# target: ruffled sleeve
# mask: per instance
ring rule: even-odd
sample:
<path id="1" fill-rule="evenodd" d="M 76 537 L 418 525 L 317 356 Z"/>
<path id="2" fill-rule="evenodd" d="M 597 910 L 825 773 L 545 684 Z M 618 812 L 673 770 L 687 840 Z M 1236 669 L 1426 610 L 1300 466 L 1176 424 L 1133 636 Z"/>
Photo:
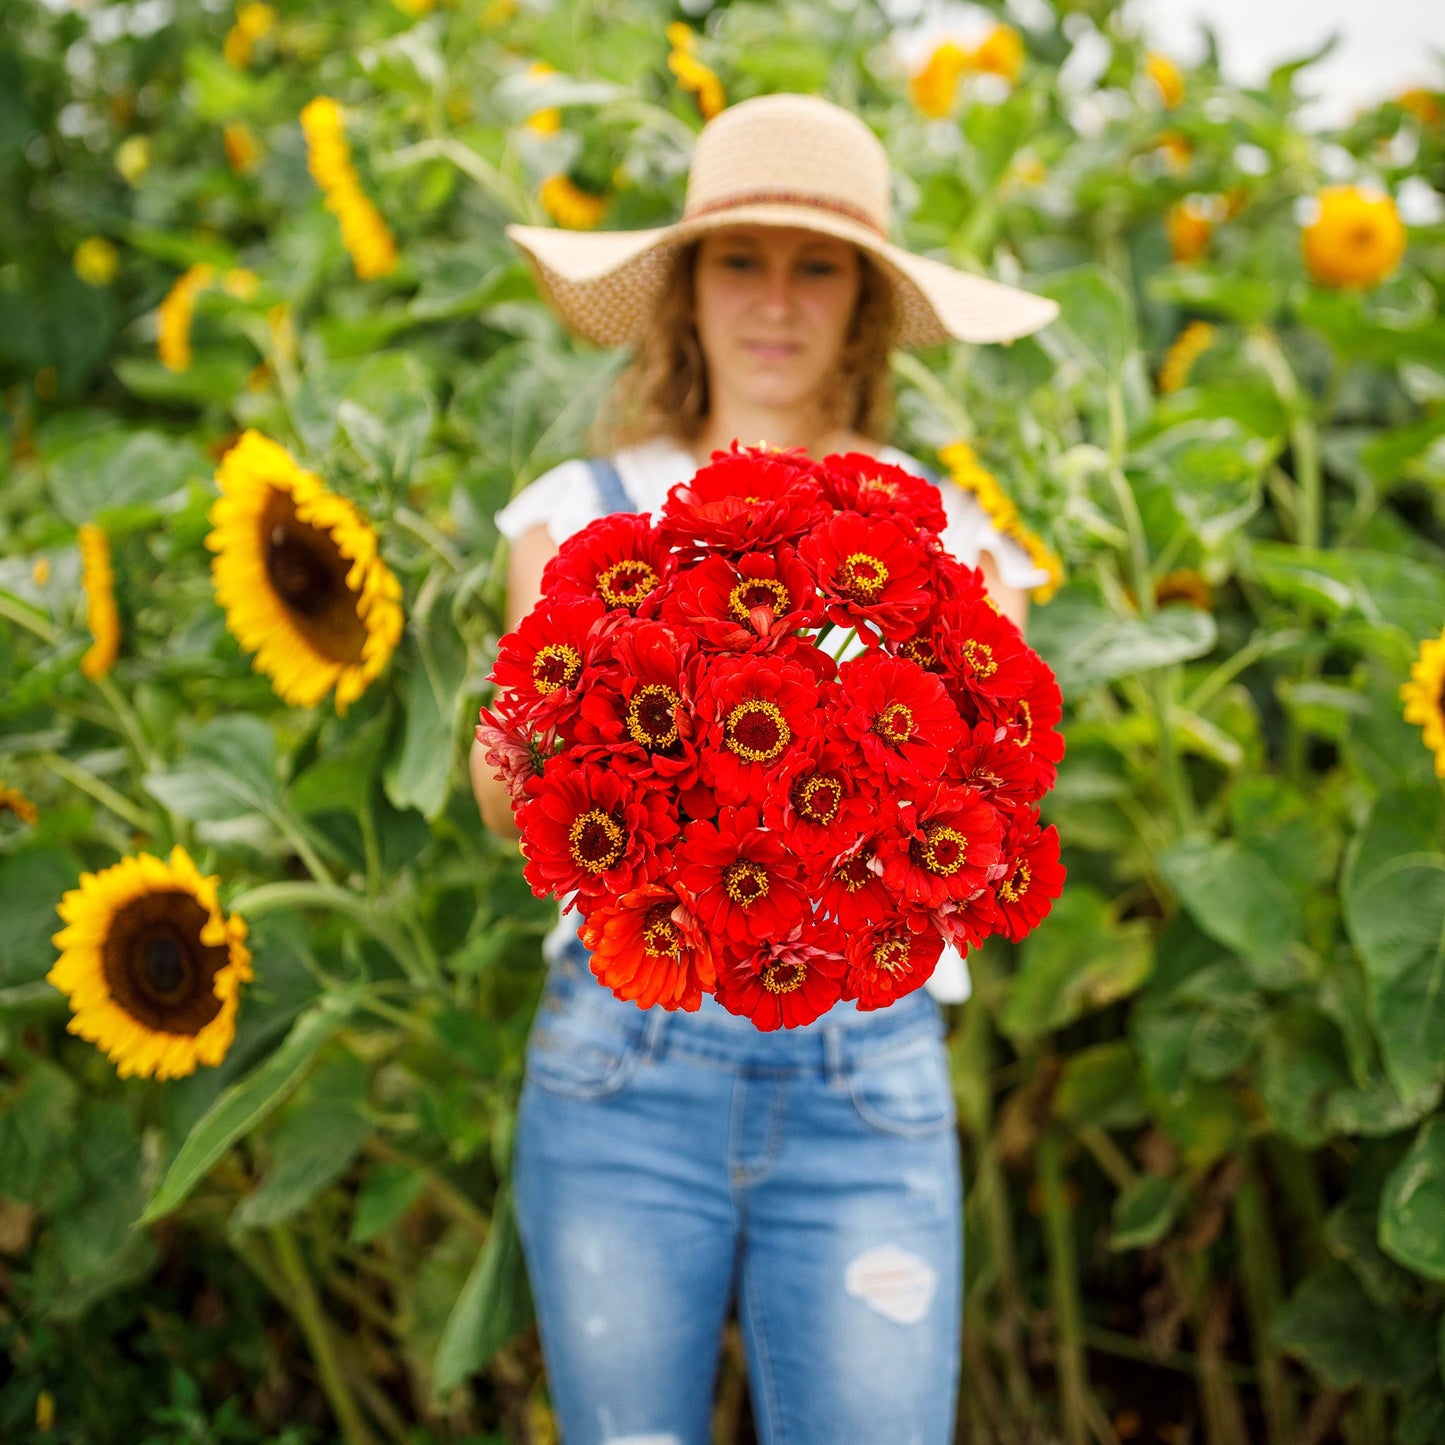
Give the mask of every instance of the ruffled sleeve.
<path id="1" fill-rule="evenodd" d="M 523 488 L 495 517 L 498 530 L 512 542 L 539 525 L 545 525 L 554 543 L 559 546 L 569 537 L 602 515 L 600 501 L 590 468 L 584 460 L 573 459 L 556 466 Z"/>

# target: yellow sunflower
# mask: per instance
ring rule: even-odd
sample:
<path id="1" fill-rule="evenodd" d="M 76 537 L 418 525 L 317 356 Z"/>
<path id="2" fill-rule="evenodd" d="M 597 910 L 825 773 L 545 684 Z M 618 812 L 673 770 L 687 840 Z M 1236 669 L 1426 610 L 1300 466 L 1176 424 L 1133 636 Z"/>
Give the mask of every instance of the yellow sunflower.
<path id="1" fill-rule="evenodd" d="M 301 110 L 300 121 L 307 147 L 308 167 L 316 184 L 322 190 L 326 207 L 337 217 L 343 242 L 351 256 L 357 276 L 364 280 L 390 275 L 398 265 L 397 246 L 384 217 L 364 191 L 351 159 L 340 105 L 331 97 L 317 96 Z"/>
<path id="2" fill-rule="evenodd" d="M 1192 568 L 1179 568 L 1165 574 L 1156 581 L 1154 589 L 1155 605 L 1161 608 L 1176 603 L 1184 603 L 1198 611 L 1209 612 L 1213 611 L 1213 595 L 1211 586 L 1204 576 Z"/>
<path id="3" fill-rule="evenodd" d="M 220 1064 L 233 1040 L 239 985 L 253 978 L 244 919 L 222 914 L 217 897 L 217 877 L 203 877 L 185 850 L 176 845 L 167 861 L 142 852 L 96 874 L 82 873 L 79 888 L 67 891 L 56 910 L 67 926 L 51 937 L 62 954 L 45 977 L 68 997 L 72 1014 L 67 1030 L 98 1045 L 117 1066 L 120 1077 L 139 1076 L 166 1079 L 192 1074 L 198 1064 Z"/>
<path id="4" fill-rule="evenodd" d="M 597 195 L 583 190 L 565 174 L 558 173 L 545 178 L 539 188 L 539 198 L 544 209 L 559 225 L 567 229 L 584 230 L 595 228 L 605 217 L 608 202 L 606 195 Z"/>
<path id="5" fill-rule="evenodd" d="M 1177 65 L 1169 57 L 1157 52 L 1149 52 L 1145 59 L 1145 72 L 1154 83 L 1166 108 L 1173 109 L 1183 102 L 1185 91 L 1183 77 Z"/>
<path id="6" fill-rule="evenodd" d="M 537 134 L 548 135 L 555 133 L 561 128 L 563 118 L 560 108 L 548 107 L 532 113 L 525 122 L 526 128 Z M 528 67 L 526 74 L 530 79 L 539 80 L 557 73 L 555 67 L 542 60 L 535 60 Z"/>
<path id="7" fill-rule="evenodd" d="M 1425 126 L 1437 126 L 1445 119 L 1445 107 L 1436 93 L 1421 87 L 1412 87 L 1401 92 L 1396 98 L 1396 104 L 1412 114 Z"/>
<path id="8" fill-rule="evenodd" d="M 301 469 L 284 448 L 251 429 L 222 457 L 216 480 L 222 494 L 213 504 L 208 517 L 215 529 L 204 539 L 215 554 L 211 568 L 218 602 L 226 610 L 227 624 L 243 648 L 256 653 L 253 667 L 270 677 L 279 696 L 291 705 L 314 706 L 334 687 L 336 711 L 341 715 L 383 670 L 400 639 L 404 625 L 400 585 L 379 554 L 376 534 L 349 501 L 328 491 L 317 475 Z"/>
<path id="9" fill-rule="evenodd" d="M 1376 286 L 1394 272 L 1406 249 L 1406 232 L 1390 195 L 1368 192 L 1350 184 L 1324 188 L 1317 194 L 1318 214 L 1301 232 L 1301 245 L 1306 266 L 1316 283 L 1338 289 L 1361 289 Z"/>
<path id="10" fill-rule="evenodd" d="M 38 820 L 38 810 L 33 802 L 16 789 L 0 784 L 0 814 L 7 812 L 14 814 L 21 822 L 32 825 Z"/>
<path id="11" fill-rule="evenodd" d="M 1158 376 L 1158 388 L 1162 395 L 1178 391 L 1186 384 L 1195 361 L 1213 342 L 1217 334 L 1217 326 L 1196 318 L 1190 321 L 1171 345 L 1160 368 Z"/>
<path id="12" fill-rule="evenodd" d="M 1433 752 L 1435 773 L 1445 779 L 1445 629 L 1439 639 L 1425 639 L 1422 643 L 1419 657 L 1412 668 L 1410 680 L 1401 686 L 1400 697 L 1405 704 L 1404 721 L 1423 727 L 1423 744 Z"/>
<path id="13" fill-rule="evenodd" d="M 193 264 L 178 278 L 157 309 L 157 345 L 160 358 L 167 369 L 174 372 L 182 372 L 188 369 L 192 362 L 191 330 L 196 300 L 200 293 L 212 284 L 216 277 L 216 268 L 208 263 Z"/>
<path id="14" fill-rule="evenodd" d="M 120 635 L 119 617 L 114 594 L 114 578 L 107 535 L 99 527 L 86 522 L 78 528 L 78 542 L 82 564 L 82 584 L 87 598 L 87 621 L 94 640 L 81 659 L 81 670 L 88 679 L 96 680 L 110 671 L 118 654 Z"/>
<path id="15" fill-rule="evenodd" d="M 254 43 L 272 33 L 277 20 L 277 12 L 271 5 L 263 3 L 247 3 L 238 7 L 236 22 L 227 35 L 223 47 L 225 61 L 237 68 L 246 68 L 249 64 Z"/>
<path id="16" fill-rule="evenodd" d="M 667 25 L 666 35 L 672 48 L 668 58 L 668 66 L 676 78 L 680 89 L 694 94 L 704 120 L 710 120 L 724 109 L 726 104 L 725 93 L 720 79 L 712 70 L 696 57 L 696 36 L 688 26 L 680 21 Z"/>
<path id="17" fill-rule="evenodd" d="M 244 121 L 228 122 L 223 128 L 223 145 L 229 166 L 237 176 L 249 175 L 258 166 L 261 156 L 260 144 L 250 126 Z"/>
<path id="18" fill-rule="evenodd" d="M 972 68 L 982 73 L 996 74 L 1015 84 L 1021 74 L 1025 51 L 1023 41 L 1018 31 L 1005 24 L 996 24 L 969 56 Z"/>
<path id="19" fill-rule="evenodd" d="M 1208 209 L 1199 199 L 1191 196 L 1173 205 L 1166 216 L 1166 228 L 1174 261 L 1184 265 L 1199 259 L 1208 250 L 1213 231 L 1213 221 Z"/>
<path id="20" fill-rule="evenodd" d="M 920 70 L 909 79 L 910 98 L 921 113 L 930 118 L 946 117 L 952 109 L 960 79 L 968 68 L 969 54 L 951 40 L 946 40 L 936 47 Z"/>

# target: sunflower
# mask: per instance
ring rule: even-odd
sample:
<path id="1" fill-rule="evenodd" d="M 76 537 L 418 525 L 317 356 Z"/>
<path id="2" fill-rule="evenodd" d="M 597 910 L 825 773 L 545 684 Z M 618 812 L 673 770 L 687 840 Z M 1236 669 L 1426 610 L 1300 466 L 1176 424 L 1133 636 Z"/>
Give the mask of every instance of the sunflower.
<path id="1" fill-rule="evenodd" d="M 1208 580 L 1196 570 L 1189 568 L 1179 568 L 1166 573 L 1156 581 L 1154 589 L 1155 605 L 1161 608 L 1176 603 L 1184 603 L 1198 611 L 1209 612 L 1213 611 L 1213 592 Z"/>
<path id="2" fill-rule="evenodd" d="M 1317 194 L 1318 214 L 1301 232 L 1301 245 L 1306 266 L 1315 282 L 1336 289 L 1362 289 L 1375 286 L 1394 272 L 1406 248 L 1406 233 L 1390 195 L 1370 192 L 1351 185 L 1326 187 Z"/>
<path id="3" fill-rule="evenodd" d="M 400 585 L 378 554 L 376 534 L 348 501 L 328 491 L 317 476 L 299 467 L 285 449 L 251 429 L 223 456 L 216 478 L 220 493 L 208 516 L 215 530 L 206 537 L 217 598 L 226 612 L 228 626 L 243 647 L 256 652 L 254 667 L 270 677 L 279 696 L 292 705 L 314 706 L 334 687 L 336 709 L 340 715 L 383 670 L 404 629 Z"/>
<path id="4" fill-rule="evenodd" d="M 227 35 L 223 47 L 225 61 L 237 68 L 246 68 L 249 64 L 253 47 L 256 41 L 264 38 L 274 29 L 277 19 L 277 12 L 270 4 L 252 2 L 238 6 L 236 22 Z"/>
<path id="5" fill-rule="evenodd" d="M 13 814 L 23 823 L 31 825 L 38 821 L 38 810 L 33 802 L 16 789 L 0 784 L 0 814 L 8 812 Z"/>
<path id="6" fill-rule="evenodd" d="M 174 372 L 182 372 L 189 369 L 192 359 L 191 328 L 197 296 L 214 282 L 217 273 L 215 267 L 206 262 L 193 265 L 178 278 L 160 304 L 157 313 L 157 345 L 160 358 L 167 369 Z"/>
<path id="7" fill-rule="evenodd" d="M 73 266 L 76 273 L 86 284 L 97 287 L 108 286 L 115 278 L 119 269 L 119 254 L 113 243 L 103 237 L 89 236 L 79 243 L 73 257 Z"/>
<path id="8" fill-rule="evenodd" d="M 1165 107 L 1171 109 L 1175 108 L 1182 102 L 1185 92 L 1183 77 L 1177 65 L 1166 56 L 1157 52 L 1151 52 L 1146 55 L 1144 70 L 1157 87 Z"/>
<path id="9" fill-rule="evenodd" d="M 117 1066 L 121 1078 L 136 1075 L 166 1079 L 192 1074 L 198 1063 L 219 1064 L 233 1041 L 239 985 L 252 978 L 245 921 L 220 912 L 215 877 L 203 878 L 184 849 L 176 845 L 168 862 L 143 852 L 96 874 L 82 873 L 79 888 L 67 891 L 56 910 L 67 926 L 51 938 L 62 954 L 45 977 L 69 998 L 72 1015 L 67 1030 L 97 1044 Z"/>
<path id="10" fill-rule="evenodd" d="M 968 53 L 952 41 L 945 40 L 933 51 L 921 69 L 909 79 L 909 94 L 916 108 L 924 115 L 931 118 L 940 118 L 948 115 L 953 106 L 959 81 L 967 69 L 969 61 Z"/>
<path id="11" fill-rule="evenodd" d="M 534 111 L 525 122 L 526 128 L 539 135 L 549 135 L 558 131 L 562 125 L 562 111 L 554 106 Z M 542 60 L 535 60 L 529 65 L 526 73 L 529 79 L 540 80 L 557 73 L 555 67 Z"/>
<path id="12" fill-rule="evenodd" d="M 1425 639 L 1422 643 L 1419 657 L 1412 668 L 1410 680 L 1401 686 L 1400 695 L 1405 704 L 1404 721 L 1422 726 L 1424 745 L 1433 751 L 1436 774 L 1445 779 L 1445 629 L 1439 639 Z"/>
<path id="13" fill-rule="evenodd" d="M 118 653 L 120 633 L 108 539 L 99 527 L 86 522 L 77 531 L 82 563 L 82 584 L 87 596 L 87 619 L 94 641 L 82 658 L 81 667 L 86 678 L 96 680 L 110 671 Z"/>
<path id="14" fill-rule="evenodd" d="M 331 97 L 317 96 L 301 110 L 300 121 L 307 147 L 308 167 L 313 179 L 323 193 L 326 207 L 337 217 L 343 242 L 351 256 L 357 276 L 364 280 L 390 275 L 399 263 L 396 243 L 380 211 L 364 192 L 351 160 L 341 108 Z"/>
<path id="15" fill-rule="evenodd" d="M 725 92 L 718 76 L 696 56 L 697 37 L 687 25 L 681 22 L 673 22 L 667 26 L 666 35 L 672 49 L 668 58 L 668 67 L 676 78 L 680 89 L 695 94 L 703 120 L 710 120 L 724 109 L 726 104 Z"/>
<path id="16" fill-rule="evenodd" d="M 1421 87 L 1412 87 L 1401 92 L 1396 98 L 1396 104 L 1413 115 L 1426 126 L 1437 126 L 1445 119 L 1445 107 L 1436 93 Z"/>
<path id="17" fill-rule="evenodd" d="M 569 176 L 559 173 L 544 178 L 539 189 L 539 198 L 546 212 L 562 227 L 575 230 L 587 230 L 597 227 L 605 216 L 608 204 L 607 197 L 582 190 Z"/>
<path id="18" fill-rule="evenodd" d="M 1187 264 L 1197 260 L 1208 250 L 1213 231 L 1213 221 L 1208 207 L 1192 195 L 1173 205 L 1167 214 L 1166 227 L 1173 260 L 1178 263 Z"/>
<path id="19" fill-rule="evenodd" d="M 997 74 L 1012 83 L 1016 83 L 1022 70 L 1025 51 L 1022 39 L 1018 31 L 1005 24 L 996 24 L 968 57 L 972 68 L 982 73 Z"/>
<path id="20" fill-rule="evenodd" d="M 1213 342 L 1218 332 L 1214 324 L 1194 318 L 1171 344 L 1158 373 L 1158 388 L 1161 394 L 1169 394 L 1181 389 L 1186 383 L 1195 361 Z"/>
<path id="21" fill-rule="evenodd" d="M 243 121 L 228 122 L 223 128 L 223 144 L 229 166 L 236 175 L 243 176 L 249 174 L 256 169 L 261 157 L 260 144 L 250 126 Z"/>

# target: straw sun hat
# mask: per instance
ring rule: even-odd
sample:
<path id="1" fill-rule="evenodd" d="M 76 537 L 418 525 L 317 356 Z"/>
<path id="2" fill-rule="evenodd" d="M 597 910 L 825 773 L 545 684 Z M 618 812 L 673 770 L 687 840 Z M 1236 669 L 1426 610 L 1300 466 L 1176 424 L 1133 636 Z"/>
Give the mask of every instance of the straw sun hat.
<path id="1" fill-rule="evenodd" d="M 861 119 L 819 97 L 779 93 L 744 101 L 722 112 L 701 131 L 692 160 L 682 218 L 672 226 L 634 231 L 588 232 L 509 224 L 505 231 L 526 256 L 545 295 L 571 330 L 602 347 L 636 341 L 659 296 L 676 249 L 719 227 L 746 224 L 802 228 L 850 241 L 873 260 L 892 287 L 898 325 L 893 344 L 920 347 L 952 338 L 973 342 L 1000 342 L 1026 335 L 1049 323 L 1059 312 L 1054 301 L 967 273 L 893 245 L 888 238 L 890 199 L 889 164 L 883 146 Z"/>

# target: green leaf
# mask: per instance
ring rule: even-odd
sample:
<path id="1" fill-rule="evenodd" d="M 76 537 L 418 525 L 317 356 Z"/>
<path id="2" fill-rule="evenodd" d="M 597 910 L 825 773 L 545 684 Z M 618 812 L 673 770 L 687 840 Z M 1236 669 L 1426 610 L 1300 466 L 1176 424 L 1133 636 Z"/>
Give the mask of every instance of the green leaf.
<path id="1" fill-rule="evenodd" d="M 470 704 L 460 691 L 467 672 L 467 657 L 460 637 L 450 629 L 434 629 L 424 641 L 409 640 L 404 652 L 405 679 L 403 699 L 405 720 L 401 749 L 390 758 L 383 773 L 388 800 L 398 809 L 414 807 L 430 820 L 442 810 L 449 792 L 460 733 L 457 724 L 462 706 Z"/>
<path id="2" fill-rule="evenodd" d="M 1145 290 L 1152 299 L 1173 303 L 1186 310 L 1211 314 L 1244 323 L 1251 323 L 1269 319 L 1280 303 L 1279 289 L 1266 280 L 1233 273 L 1214 272 L 1205 265 L 1196 263 L 1158 272 L 1149 278 Z"/>
<path id="3" fill-rule="evenodd" d="M 371 1172 L 358 1190 L 348 1237 L 354 1244 L 364 1244 L 389 1229 L 404 1215 L 426 1186 L 426 1173 L 401 1162 L 384 1162 Z"/>
<path id="4" fill-rule="evenodd" d="M 1174 1225 L 1182 1205 L 1188 1197 L 1188 1190 L 1182 1180 L 1151 1174 L 1140 1176 L 1116 1198 L 1113 1209 L 1113 1225 L 1109 1247 L 1118 1251 L 1144 1248 L 1157 1243 L 1167 1235 Z"/>
<path id="5" fill-rule="evenodd" d="M 218 717 L 194 729 L 185 739 L 180 763 L 166 772 L 145 774 L 141 784 L 172 812 L 194 821 L 238 818 L 254 813 L 272 817 L 278 807 L 274 752 L 275 740 L 271 727 L 261 719 L 245 713 Z"/>
<path id="6" fill-rule="evenodd" d="M 178 441 L 154 431 L 125 432 L 115 431 L 83 439 L 51 458 L 47 471 L 48 490 L 60 515 L 75 525 L 106 516 L 107 512 L 127 506 L 158 503 L 195 481 L 206 481 L 215 468 L 194 443 Z"/>
<path id="7" fill-rule="evenodd" d="M 35 847 L 8 857 L 0 857 L 0 988 L 42 979 L 57 959 L 57 949 L 50 939 L 65 925 L 56 910 L 65 891 L 78 886 L 78 868 L 72 857 L 58 849 Z"/>
<path id="8" fill-rule="evenodd" d="M 29 1066 L 22 1080 L 0 1095 L 0 1180 L 4 1181 L 0 1193 L 14 1200 L 48 1206 L 63 1192 L 74 1167 L 69 1165 L 72 1124 L 78 1097 L 77 1086 L 63 1069 L 38 1060 Z"/>
<path id="9" fill-rule="evenodd" d="M 1060 303 L 1060 315 L 1037 336 L 1040 344 L 1059 360 L 1072 361 L 1097 380 L 1111 379 L 1123 370 L 1129 353 L 1137 346 L 1131 300 L 1113 273 L 1101 266 L 1091 264 L 1047 275 L 1032 288 Z"/>
<path id="10" fill-rule="evenodd" d="M 392 716 L 390 710 L 384 710 L 354 727 L 344 722 L 338 725 L 338 734 L 321 752 L 317 760 L 294 778 L 286 789 L 286 802 L 302 816 L 344 810 L 361 816 L 367 807 L 370 790 L 376 776 L 380 757 L 389 735 Z"/>
<path id="11" fill-rule="evenodd" d="M 357 451 L 389 478 L 405 479 L 429 437 L 437 415 L 430 374 L 418 358 L 408 352 L 391 352 L 375 356 L 362 365 L 346 388 L 337 412 L 339 422 Z"/>
<path id="12" fill-rule="evenodd" d="M 1215 623 L 1209 614 L 1181 608 L 1168 609 L 1151 619 L 1121 616 L 1083 600 L 1062 595 L 1030 620 L 1030 642 L 1053 667 L 1064 694 L 1200 656 L 1212 650 L 1218 638 Z"/>
<path id="13" fill-rule="evenodd" d="M 1143 1123 L 1147 1115 L 1138 1087 L 1138 1063 L 1131 1045 L 1126 1040 L 1116 1040 L 1084 1048 L 1067 1059 L 1051 1100 L 1051 1109 L 1056 1118 L 1074 1127 L 1131 1128 Z"/>
<path id="14" fill-rule="evenodd" d="M 1350 850 L 1342 883 L 1345 922 L 1364 964 L 1369 1002 L 1386 1070 L 1400 1095 L 1407 1099 L 1445 1078 L 1445 855 L 1442 851 L 1445 818 L 1438 786 L 1381 794 Z"/>
<path id="15" fill-rule="evenodd" d="M 1164 486 L 1180 516 L 1186 519 L 1206 546 L 1214 547 L 1243 525 L 1259 506 L 1261 476 L 1276 450 L 1272 444 L 1245 431 L 1238 423 L 1223 418 L 1212 421 L 1185 422 L 1160 433 L 1127 461 L 1128 471 L 1146 473 L 1152 482 Z"/>
<path id="16" fill-rule="evenodd" d="M 295 1089 L 316 1054 L 356 1006 L 362 986 L 354 985 L 329 993 L 299 1017 L 282 1044 L 256 1071 L 227 1089 L 195 1125 L 137 1223 L 146 1224 L 164 1216 L 181 1204 L 236 1140 L 260 1123 Z"/>
<path id="17" fill-rule="evenodd" d="M 1429 1279 L 1445 1282 L 1445 1118 L 1437 1116 L 1424 1123 L 1407 1153 L 1388 1176 L 1380 1200 L 1379 1239 L 1382 1250 L 1397 1262 Z"/>
<path id="18" fill-rule="evenodd" d="M 439 1399 L 479 1368 L 530 1321 L 525 1274 L 509 1184 L 504 1184 L 498 1191 L 487 1238 L 444 1327 L 434 1363 L 434 1394 Z"/>

